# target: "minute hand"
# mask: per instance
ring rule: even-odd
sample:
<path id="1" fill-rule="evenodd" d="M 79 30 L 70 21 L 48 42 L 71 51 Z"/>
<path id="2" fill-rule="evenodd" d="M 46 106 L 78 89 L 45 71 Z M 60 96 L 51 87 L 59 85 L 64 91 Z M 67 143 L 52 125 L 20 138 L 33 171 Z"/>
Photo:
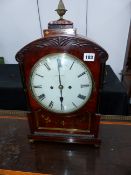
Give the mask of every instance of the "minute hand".
<path id="1" fill-rule="evenodd" d="M 60 70 L 59 61 L 58 63 L 58 69 L 59 77 L 59 81 L 60 87 L 62 84 L 61 83 L 61 79 Z"/>
<path id="2" fill-rule="evenodd" d="M 61 78 L 60 69 L 60 63 L 58 58 L 57 60 L 58 67 L 59 79 L 59 83 L 60 95 L 61 109 L 62 111 L 63 107 L 63 103 L 62 105 L 63 102 L 63 98 L 64 99 L 62 95 L 63 86 L 61 82 Z"/>

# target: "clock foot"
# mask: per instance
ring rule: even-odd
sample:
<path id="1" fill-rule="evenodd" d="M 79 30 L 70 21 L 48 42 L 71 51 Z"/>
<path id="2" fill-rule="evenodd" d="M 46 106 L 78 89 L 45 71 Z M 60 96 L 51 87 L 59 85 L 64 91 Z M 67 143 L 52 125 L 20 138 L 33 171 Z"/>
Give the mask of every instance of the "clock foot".
<path id="1" fill-rule="evenodd" d="M 29 139 L 29 143 L 34 143 L 34 139 Z"/>
<path id="2" fill-rule="evenodd" d="M 96 148 L 99 148 L 100 146 L 100 144 L 94 144 L 95 149 Z"/>

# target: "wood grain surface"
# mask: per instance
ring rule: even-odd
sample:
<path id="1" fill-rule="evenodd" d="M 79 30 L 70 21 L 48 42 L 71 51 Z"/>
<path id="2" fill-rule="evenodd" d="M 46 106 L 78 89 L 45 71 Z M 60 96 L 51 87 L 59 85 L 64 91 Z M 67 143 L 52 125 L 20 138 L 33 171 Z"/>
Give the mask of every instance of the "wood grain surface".
<path id="1" fill-rule="evenodd" d="M 35 173 L 27 172 L 16 171 L 8 170 L 0 169 L 0 175 L 50 175 L 48 174 Z"/>

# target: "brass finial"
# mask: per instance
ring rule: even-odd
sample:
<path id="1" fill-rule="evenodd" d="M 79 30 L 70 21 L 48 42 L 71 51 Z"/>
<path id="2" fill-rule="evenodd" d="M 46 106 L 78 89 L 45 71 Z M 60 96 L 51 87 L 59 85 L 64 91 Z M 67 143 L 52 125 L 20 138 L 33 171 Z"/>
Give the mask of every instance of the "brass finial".
<path id="1" fill-rule="evenodd" d="M 57 11 L 57 12 L 60 17 L 60 19 L 63 19 L 63 17 L 67 10 L 65 8 L 64 4 L 62 0 L 60 0 L 58 5 L 58 9 L 54 10 L 56 11 Z"/>

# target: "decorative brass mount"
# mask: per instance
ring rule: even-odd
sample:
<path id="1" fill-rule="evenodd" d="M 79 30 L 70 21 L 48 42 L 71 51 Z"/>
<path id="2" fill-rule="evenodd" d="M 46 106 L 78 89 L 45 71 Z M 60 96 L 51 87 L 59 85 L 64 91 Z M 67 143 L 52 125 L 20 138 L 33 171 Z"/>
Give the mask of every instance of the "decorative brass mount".
<path id="1" fill-rule="evenodd" d="M 60 0 L 58 6 L 58 8 L 54 11 L 58 11 L 57 12 L 60 17 L 60 19 L 63 19 L 63 17 L 65 14 L 67 10 L 65 8 L 64 4 L 62 0 Z"/>

